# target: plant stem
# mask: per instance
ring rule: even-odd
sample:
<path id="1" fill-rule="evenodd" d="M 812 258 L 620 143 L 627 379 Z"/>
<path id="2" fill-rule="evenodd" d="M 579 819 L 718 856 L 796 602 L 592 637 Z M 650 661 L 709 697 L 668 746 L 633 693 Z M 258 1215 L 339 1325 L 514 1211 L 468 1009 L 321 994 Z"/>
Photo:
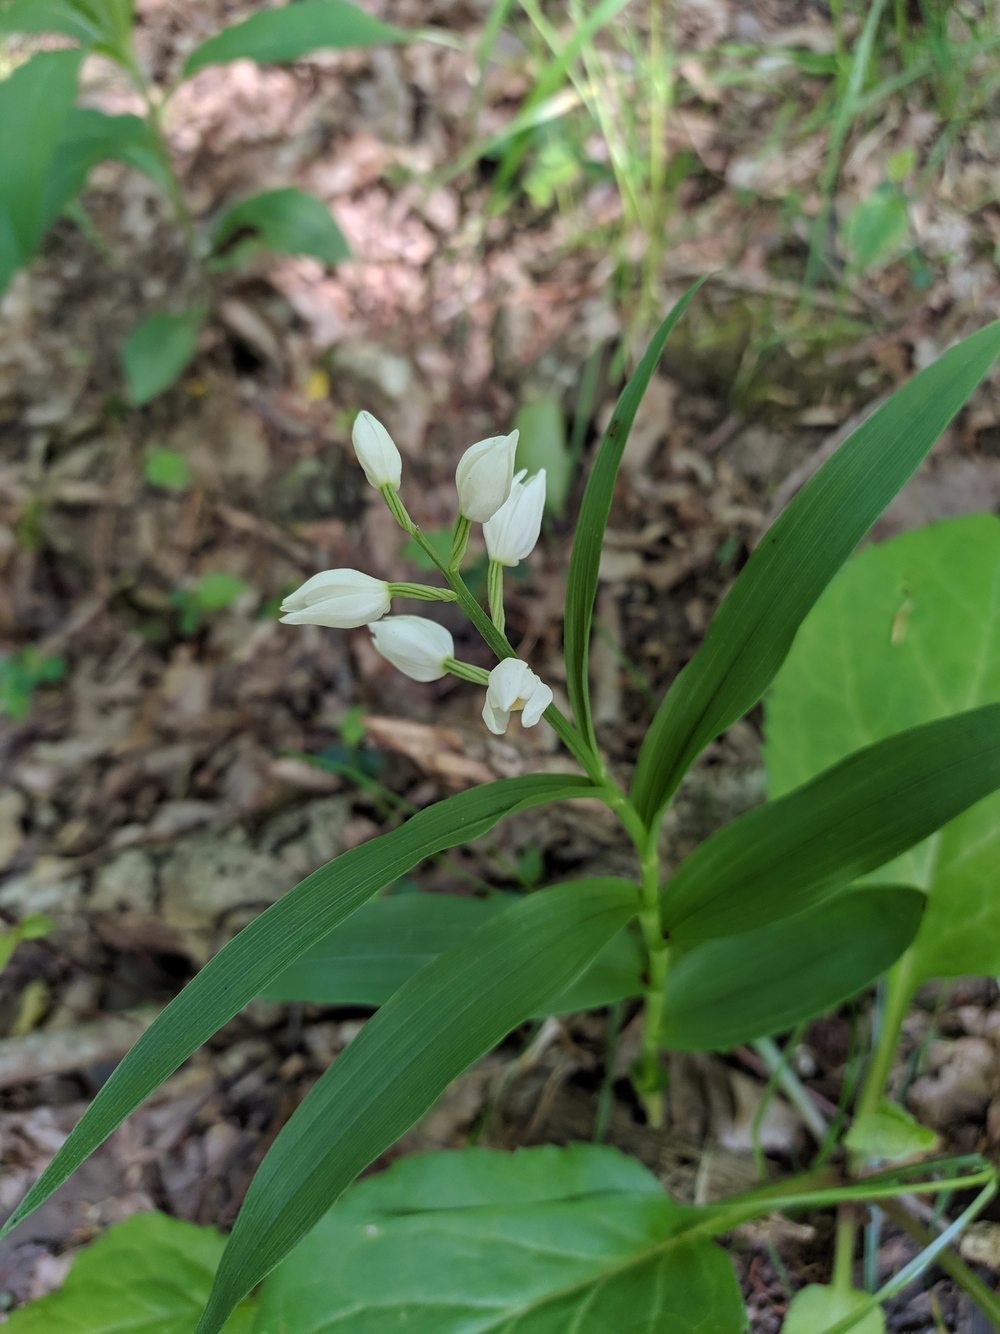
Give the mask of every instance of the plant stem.
<path id="1" fill-rule="evenodd" d="M 449 564 L 450 569 L 458 572 L 467 549 L 471 528 L 471 521 L 464 515 L 460 513 L 457 517 L 453 535 L 453 541 Z"/>
<path id="2" fill-rule="evenodd" d="M 647 832 L 645 848 L 641 850 L 643 908 L 639 919 L 649 958 L 648 984 L 645 995 L 645 1005 L 637 1090 L 643 1099 L 650 1125 L 658 1129 L 663 1125 L 664 1115 L 662 1079 L 660 1060 L 661 1033 L 665 1003 L 665 991 L 669 959 L 669 948 L 662 931 L 659 903 L 659 856 L 656 833 L 655 829 Z"/>
<path id="3" fill-rule="evenodd" d="M 853 1289 L 853 1262 L 856 1228 L 856 1216 L 853 1204 L 844 1202 L 838 1206 L 835 1242 L 834 1264 L 831 1285 L 837 1292 L 846 1292 Z"/>
<path id="4" fill-rule="evenodd" d="M 201 269 L 201 264 L 197 249 L 197 239 L 193 218 L 187 204 L 180 181 L 174 168 L 164 128 L 161 105 L 153 96 L 154 91 L 142 71 L 129 42 L 129 50 L 122 53 L 127 71 L 146 106 L 146 118 L 156 140 L 158 152 L 164 170 L 166 186 L 178 226 L 182 231 L 191 254 Z"/>
<path id="5" fill-rule="evenodd" d="M 956 1252 L 945 1248 L 935 1257 L 935 1263 L 972 1298 L 995 1327 L 1000 1329 L 1000 1297 L 989 1288 Z M 914 1218 L 900 1201 L 888 1200 L 881 1204 L 882 1211 L 922 1247 L 926 1248 L 934 1240 L 933 1234 Z"/>
<path id="6" fill-rule="evenodd" d="M 502 634 L 505 629 L 505 616 L 503 583 L 504 579 L 504 567 L 500 562 L 490 559 L 488 569 L 488 600 L 492 621 L 497 630 Z"/>
<path id="7" fill-rule="evenodd" d="M 854 1112 L 857 1118 L 876 1112 L 884 1095 L 895 1058 L 897 1044 L 913 989 L 912 954 L 907 951 L 888 974 L 886 998 L 871 1058 Z"/>
<path id="8" fill-rule="evenodd" d="M 826 1121 L 788 1061 L 785 1055 L 769 1037 L 754 1042 L 753 1047 L 772 1073 L 779 1086 L 799 1113 L 804 1123 L 818 1143 L 822 1143 L 828 1127 Z"/>

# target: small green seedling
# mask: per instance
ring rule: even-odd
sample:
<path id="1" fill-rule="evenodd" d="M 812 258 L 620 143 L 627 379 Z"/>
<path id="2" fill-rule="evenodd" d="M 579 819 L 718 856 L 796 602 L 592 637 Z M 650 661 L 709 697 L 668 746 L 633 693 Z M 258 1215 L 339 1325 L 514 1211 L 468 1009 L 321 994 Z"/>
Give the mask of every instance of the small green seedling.
<path id="1" fill-rule="evenodd" d="M 201 625 L 204 615 L 229 608 L 246 590 L 248 585 L 236 576 L 224 571 L 215 571 L 203 576 L 192 590 L 176 590 L 171 596 L 171 600 L 178 609 L 179 617 L 179 629 L 182 636 L 189 637 L 196 634 Z"/>
<path id="2" fill-rule="evenodd" d="M 63 677 L 66 669 L 65 659 L 59 655 L 42 655 L 35 646 L 28 645 L 14 654 L 0 654 L 0 712 L 21 721 L 29 716 L 35 689 L 41 685 L 58 683 Z"/>
<path id="3" fill-rule="evenodd" d="M 153 486 L 173 491 L 183 490 L 189 486 L 191 479 L 190 469 L 185 456 L 177 451 L 162 447 L 152 447 L 146 454 L 144 462 L 144 476 L 147 483 Z"/>
<path id="4" fill-rule="evenodd" d="M 9 961 L 17 945 L 22 941 L 42 938 L 53 929 L 53 921 L 47 914 L 39 913 L 26 916 L 14 925 L 0 929 L 0 971 L 4 968 Z"/>

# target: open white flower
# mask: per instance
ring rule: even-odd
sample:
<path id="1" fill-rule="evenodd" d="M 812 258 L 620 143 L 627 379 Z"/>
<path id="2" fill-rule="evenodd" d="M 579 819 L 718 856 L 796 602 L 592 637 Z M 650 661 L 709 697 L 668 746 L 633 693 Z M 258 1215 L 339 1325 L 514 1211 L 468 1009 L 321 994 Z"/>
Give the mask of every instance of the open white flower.
<path id="1" fill-rule="evenodd" d="M 553 699 L 553 692 L 524 662 L 516 658 L 502 660 L 490 673 L 483 713 L 483 719 L 490 731 L 499 736 L 505 733 L 512 711 L 522 710 L 522 724 L 526 727 L 535 726 Z"/>
<path id="2" fill-rule="evenodd" d="M 352 437 L 355 452 L 370 485 L 379 490 L 387 485 L 397 489 L 400 485 L 402 468 L 401 456 L 387 429 L 368 411 L 360 411 L 353 424 Z"/>
<path id="3" fill-rule="evenodd" d="M 471 521 L 483 523 L 490 519 L 506 501 L 510 493 L 513 475 L 515 453 L 519 433 L 516 429 L 508 435 L 490 437 L 471 446 L 460 459 L 456 472 L 460 514 Z"/>
<path id="4" fill-rule="evenodd" d="M 379 621 L 370 627 L 376 650 L 402 672 L 416 681 L 427 682 L 438 679 L 448 672 L 444 659 L 454 658 L 454 642 L 451 634 L 445 627 L 424 617 L 409 615 L 397 615 Z"/>
<path id="5" fill-rule="evenodd" d="M 313 624 L 335 628 L 352 628 L 375 622 L 389 611 L 391 598 L 389 584 L 354 569 L 335 569 L 320 572 L 312 577 L 282 602 L 280 621 L 290 624 Z"/>
<path id="6" fill-rule="evenodd" d="M 508 499 L 484 525 L 483 530 L 489 558 L 505 566 L 515 566 L 530 554 L 538 540 L 544 507 L 546 490 L 546 473 L 543 468 L 525 483 L 526 470 L 520 471 L 513 479 Z"/>

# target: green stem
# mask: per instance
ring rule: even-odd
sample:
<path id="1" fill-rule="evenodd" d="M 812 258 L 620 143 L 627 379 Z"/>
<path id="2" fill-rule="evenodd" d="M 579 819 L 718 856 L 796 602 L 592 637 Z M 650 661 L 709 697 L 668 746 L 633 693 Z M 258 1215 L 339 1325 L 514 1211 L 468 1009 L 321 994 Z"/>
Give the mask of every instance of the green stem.
<path id="1" fill-rule="evenodd" d="M 753 1047 L 772 1073 L 774 1079 L 796 1109 L 803 1121 L 818 1143 L 822 1143 L 828 1129 L 826 1121 L 788 1061 L 786 1055 L 777 1046 L 773 1039 L 765 1038 L 754 1042 Z"/>
<path id="2" fill-rule="evenodd" d="M 838 1206 L 836 1230 L 834 1263 L 831 1286 L 838 1292 L 850 1292 L 853 1288 L 853 1264 L 856 1230 L 856 1216 L 853 1204 L 844 1202 Z"/>
<path id="3" fill-rule="evenodd" d="M 1000 1329 L 1000 1297 L 987 1286 L 959 1255 L 949 1249 L 944 1249 L 935 1258 L 936 1264 L 973 1299 L 987 1318 L 996 1328 Z M 900 1201 L 888 1200 L 881 1205 L 882 1210 L 903 1230 L 924 1249 L 934 1241 L 933 1234 L 914 1218 Z"/>
<path id="4" fill-rule="evenodd" d="M 164 169 L 168 193 L 178 225 L 182 231 L 191 254 L 201 267 L 197 249 L 197 239 L 194 221 L 185 199 L 182 186 L 174 167 L 164 128 L 161 104 L 154 99 L 152 87 L 145 77 L 129 43 L 129 51 L 122 51 L 122 61 L 145 104 L 147 121 L 155 137 L 158 154 Z"/>
<path id="5" fill-rule="evenodd" d="M 887 975 L 887 992 L 878 1032 L 875 1036 L 875 1044 L 855 1110 L 856 1118 L 876 1112 L 885 1092 L 895 1058 L 897 1045 L 914 986 L 912 953 L 907 951 Z"/>
<path id="6" fill-rule="evenodd" d="M 405 597 L 418 600 L 452 602 L 457 600 L 457 594 L 452 590 L 406 582 L 398 583 L 390 582 L 388 586 L 391 597 Z"/>
<path id="7" fill-rule="evenodd" d="M 504 588 L 503 589 L 504 567 L 500 562 L 490 559 L 488 569 L 488 599 L 491 617 L 494 625 L 499 632 L 503 634 L 505 627 Z"/>
<path id="8" fill-rule="evenodd" d="M 449 564 L 449 568 L 455 571 L 459 570 L 467 549 L 471 530 L 471 521 L 464 515 L 460 513 L 456 519 L 454 530 L 452 547 Z"/>
<path id="9" fill-rule="evenodd" d="M 479 685 L 487 685 L 489 680 L 489 672 L 485 669 L 450 657 L 444 659 L 444 665 L 449 672 L 471 683 Z"/>

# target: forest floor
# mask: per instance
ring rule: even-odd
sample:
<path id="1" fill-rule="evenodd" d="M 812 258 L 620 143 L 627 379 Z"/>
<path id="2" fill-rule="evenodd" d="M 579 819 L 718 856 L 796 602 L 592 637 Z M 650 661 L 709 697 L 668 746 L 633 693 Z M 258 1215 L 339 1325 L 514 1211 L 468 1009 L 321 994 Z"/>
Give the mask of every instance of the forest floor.
<path id="1" fill-rule="evenodd" d="M 105 248 L 63 221 L 0 303 L 0 637 L 10 654 L 30 645 L 65 665 L 61 680 L 37 688 L 27 717 L 0 716 L 0 920 L 49 913 L 52 933 L 21 945 L 0 978 L 0 1212 L 12 1209 L 138 1032 L 225 940 L 316 866 L 376 835 L 403 801 L 419 808 L 471 782 L 568 765 L 546 725 L 494 739 L 480 724 L 481 692 L 453 678 L 418 686 L 377 657 L 367 634 L 278 625 L 279 598 L 318 569 L 350 565 L 391 580 L 420 578 L 387 511 L 365 484 L 349 447 L 351 413 L 366 407 L 386 422 L 405 455 L 404 497 L 418 522 L 434 530 L 453 521 L 455 459 L 469 443 L 508 427 L 526 398 L 555 393 L 573 418 L 585 362 L 606 348 L 594 398 L 576 415 L 588 449 L 611 411 L 610 350 L 645 327 L 621 272 L 620 197 L 605 176 L 566 208 L 517 198 L 491 217 L 489 170 L 446 171 L 471 140 L 510 119 L 529 84 L 515 48 L 477 84 L 473 53 L 487 7 L 469 0 L 400 0 L 393 21 L 445 27 L 460 43 L 322 55 L 275 69 L 244 62 L 203 71 L 170 104 L 169 139 L 198 218 L 249 192 L 294 181 L 330 202 L 354 256 L 332 272 L 310 259 L 260 259 L 251 272 L 227 276 L 217 319 L 178 385 L 143 410 L 125 406 L 116 347 L 129 330 L 188 283 L 187 261 L 165 204 L 145 179 L 109 163 L 94 174 L 84 200 Z M 993 261 L 1000 211 L 975 193 L 1000 180 L 1000 147 L 975 123 L 953 137 L 940 182 L 910 208 L 924 269 L 902 259 L 801 311 L 801 287 L 788 275 L 805 242 L 784 219 L 790 191 L 809 199 L 820 161 L 813 148 L 775 160 L 765 134 L 784 74 L 770 92 L 708 88 L 670 124 L 700 164 L 678 191 L 652 305 L 664 311 L 697 274 L 713 272 L 650 387 L 631 437 L 605 546 L 593 663 L 596 720 L 610 764 L 627 776 L 655 700 L 695 649 L 718 602 L 775 512 L 864 410 L 953 341 L 1000 314 L 1000 279 Z M 0 1294 L 17 1304 L 59 1284 L 74 1250 L 108 1223 L 150 1206 L 228 1228 L 261 1156 L 310 1086 L 357 1031 L 366 1013 L 255 1001 L 173 1076 L 21 1231 L 0 1246 Z M 506 1146 L 592 1137 L 607 1045 L 607 1015 L 599 1011 L 521 1033 L 467 1074 L 390 1155 L 470 1140 Z M 626 1006 L 607 1139 L 638 1155 L 681 1195 L 706 1200 L 756 1181 L 751 1130 L 767 1079 L 753 1051 L 671 1059 L 669 1129 L 650 1131 L 625 1078 L 637 1035 Z M 902 1054 L 935 1037 L 911 1096 L 950 1147 L 1000 1152 L 1000 999 L 994 982 L 971 979 L 917 1000 Z M 494 834 L 412 873 L 421 889 L 452 894 L 633 868 L 629 846 L 613 822 L 569 805 L 507 820 Z M 880 538 L 940 517 L 1000 508 L 1000 406 L 991 385 L 980 391 L 875 529 Z M 664 834 L 667 865 L 764 795 L 759 712 L 712 744 L 686 781 Z M 747 1227 L 731 1241 L 758 1334 L 777 1331 L 792 1287 L 827 1277 L 831 1218 Z M 582 476 L 574 477 L 565 519 L 552 522 L 508 600 L 511 641 L 559 694 L 562 597 Z M 686 6 L 694 81 L 707 44 L 748 36 L 774 50 L 829 41 L 820 10 L 776 2 L 747 9 L 716 1 Z M 141 56 L 166 81 L 186 51 L 238 12 L 219 0 L 139 0 Z M 874 190 L 886 155 L 933 138 L 932 112 L 904 102 L 875 142 L 851 141 L 841 180 L 847 205 Z M 934 1269 L 890 1305 L 891 1329 L 982 1331 L 973 1310 Z M 835 1106 L 850 1056 L 851 1012 L 813 1023 L 794 1059 L 822 1107 Z M 763 1143 L 776 1172 L 806 1153 L 809 1141 L 791 1109 L 776 1098 L 763 1122 Z M 109 111 L 135 108 L 107 65 L 93 57 L 85 68 L 88 101 Z M 221 571 L 240 581 L 228 606 L 185 616 L 202 578 Z M 189 476 L 178 486 L 150 482 L 150 453 L 182 454 Z M 391 799 L 305 757 L 358 760 Z M 1000 1223 L 967 1242 L 976 1263 L 1000 1264 Z M 878 1263 L 888 1275 L 913 1252 L 887 1227 Z M 443 610 L 464 659 L 490 664 L 457 615 Z"/>

